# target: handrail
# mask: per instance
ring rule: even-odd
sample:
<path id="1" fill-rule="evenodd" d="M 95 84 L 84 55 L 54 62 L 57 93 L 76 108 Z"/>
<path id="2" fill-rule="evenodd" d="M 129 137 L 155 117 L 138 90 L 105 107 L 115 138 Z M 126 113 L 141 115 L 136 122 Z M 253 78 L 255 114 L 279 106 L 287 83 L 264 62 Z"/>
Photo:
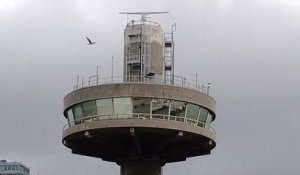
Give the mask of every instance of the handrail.
<path id="1" fill-rule="evenodd" d="M 126 27 L 138 25 L 142 25 L 145 24 L 148 25 L 146 24 L 150 25 L 159 26 L 160 28 L 160 24 L 154 21 L 147 21 L 137 20 L 133 20 L 135 21 L 128 22 L 126 25 Z"/>
<path id="2" fill-rule="evenodd" d="M 188 118 L 177 116 L 168 115 L 160 114 L 139 113 L 138 113 L 132 113 L 128 114 L 115 114 L 97 115 L 85 117 L 69 122 L 65 125 L 63 127 L 63 131 L 64 131 L 68 128 L 79 123 L 83 123 L 88 122 L 102 120 L 107 120 L 126 119 L 142 119 L 147 120 L 145 119 L 152 120 L 164 120 L 178 122 L 182 122 L 196 126 L 204 128 L 206 128 L 213 133 L 216 134 L 216 132 L 214 128 L 208 124 L 207 123 Z"/>
<path id="3" fill-rule="evenodd" d="M 154 78 L 150 76 L 141 76 L 137 75 L 125 76 L 105 77 L 101 78 L 97 75 L 94 75 L 89 77 L 88 81 L 82 81 L 80 84 L 77 80 L 77 84 L 73 86 L 73 91 L 87 87 L 95 86 L 100 85 L 106 84 L 127 83 L 140 83 L 157 84 L 168 85 L 182 87 L 197 90 L 207 95 L 210 95 L 208 94 L 209 84 L 208 86 L 197 84 L 196 84 L 189 82 L 187 78 L 179 76 L 174 75 L 172 76 L 168 76 L 164 79 L 161 77 L 156 77 Z"/>

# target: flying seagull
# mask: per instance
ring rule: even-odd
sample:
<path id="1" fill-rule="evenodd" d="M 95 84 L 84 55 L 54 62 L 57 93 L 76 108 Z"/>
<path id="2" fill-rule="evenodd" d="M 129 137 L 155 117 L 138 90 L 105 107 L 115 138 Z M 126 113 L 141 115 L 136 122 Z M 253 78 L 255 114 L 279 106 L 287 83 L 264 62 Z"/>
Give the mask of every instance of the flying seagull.
<path id="1" fill-rule="evenodd" d="M 92 42 L 87 36 L 86 38 L 88 41 L 88 45 L 91 45 L 96 43 L 97 42 Z"/>

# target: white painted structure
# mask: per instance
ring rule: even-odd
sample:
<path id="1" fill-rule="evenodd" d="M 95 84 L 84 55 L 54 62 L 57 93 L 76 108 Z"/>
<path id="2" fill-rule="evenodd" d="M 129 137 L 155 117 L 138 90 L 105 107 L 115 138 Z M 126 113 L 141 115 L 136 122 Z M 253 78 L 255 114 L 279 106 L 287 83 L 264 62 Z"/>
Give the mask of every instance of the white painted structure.
<path id="1" fill-rule="evenodd" d="M 147 79 L 157 80 L 161 80 L 163 75 L 163 32 L 161 26 L 157 23 L 152 21 L 148 21 L 143 18 L 139 21 L 135 21 L 133 20 L 127 24 L 124 33 L 124 76 L 134 78 L 130 81 L 144 82 L 146 78 Z"/>
<path id="2" fill-rule="evenodd" d="M 30 173 L 30 168 L 23 164 L 24 163 L 18 162 L 8 162 L 5 160 L 0 160 L 0 175 L 29 175 Z"/>

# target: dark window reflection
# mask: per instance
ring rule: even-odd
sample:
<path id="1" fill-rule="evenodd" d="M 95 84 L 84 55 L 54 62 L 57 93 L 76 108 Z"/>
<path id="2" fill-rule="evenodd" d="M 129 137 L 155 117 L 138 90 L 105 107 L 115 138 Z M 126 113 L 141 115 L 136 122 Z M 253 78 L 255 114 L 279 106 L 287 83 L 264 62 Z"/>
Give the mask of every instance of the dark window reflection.
<path id="1" fill-rule="evenodd" d="M 84 117 L 83 116 L 83 112 L 81 104 L 76 104 L 78 105 L 74 105 L 73 110 L 74 118 L 76 122 L 74 123 L 78 123 L 80 118 Z"/>
<path id="2" fill-rule="evenodd" d="M 170 100 L 166 99 L 153 99 L 152 102 L 152 114 L 160 114 L 167 115 L 169 114 L 169 110 Z"/>
<path id="3" fill-rule="evenodd" d="M 187 103 L 185 102 L 172 100 L 171 102 L 170 113 L 171 116 L 176 116 L 183 117 L 185 116 L 186 106 Z"/>
<path id="4" fill-rule="evenodd" d="M 85 117 L 90 116 L 97 115 L 98 111 L 97 113 L 97 108 L 96 103 L 93 99 L 93 101 L 90 101 L 82 103 L 83 110 L 84 114 Z"/>
<path id="5" fill-rule="evenodd" d="M 133 109 L 133 113 L 145 113 L 150 114 L 150 108 L 151 102 L 151 98 L 147 98 L 133 97 L 132 100 Z"/>

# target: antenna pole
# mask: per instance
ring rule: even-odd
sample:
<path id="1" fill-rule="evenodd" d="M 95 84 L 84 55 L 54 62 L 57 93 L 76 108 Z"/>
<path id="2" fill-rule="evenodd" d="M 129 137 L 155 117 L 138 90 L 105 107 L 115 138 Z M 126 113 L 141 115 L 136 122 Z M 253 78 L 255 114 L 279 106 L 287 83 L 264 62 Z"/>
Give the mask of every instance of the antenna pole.
<path id="1" fill-rule="evenodd" d="M 196 89 L 198 89 L 198 76 L 196 71 Z"/>
<path id="2" fill-rule="evenodd" d="M 114 74 L 113 75 L 114 68 L 114 64 L 113 66 L 114 61 L 114 57 L 112 55 L 112 61 L 111 65 L 112 63 L 111 68 L 111 79 L 113 82 L 113 78 Z"/>
<path id="3" fill-rule="evenodd" d="M 97 79 L 96 83 L 98 86 L 99 74 L 98 65 L 96 68 L 96 75 Z"/>
<path id="4" fill-rule="evenodd" d="M 82 76 L 82 84 L 81 88 L 83 88 L 84 84 L 84 76 Z"/>
<path id="5" fill-rule="evenodd" d="M 76 89 L 78 89 L 79 79 L 79 75 L 77 75 L 77 78 Z"/>
<path id="6" fill-rule="evenodd" d="M 209 91 L 210 89 L 211 83 L 208 83 L 207 90 L 207 95 L 209 95 Z"/>

